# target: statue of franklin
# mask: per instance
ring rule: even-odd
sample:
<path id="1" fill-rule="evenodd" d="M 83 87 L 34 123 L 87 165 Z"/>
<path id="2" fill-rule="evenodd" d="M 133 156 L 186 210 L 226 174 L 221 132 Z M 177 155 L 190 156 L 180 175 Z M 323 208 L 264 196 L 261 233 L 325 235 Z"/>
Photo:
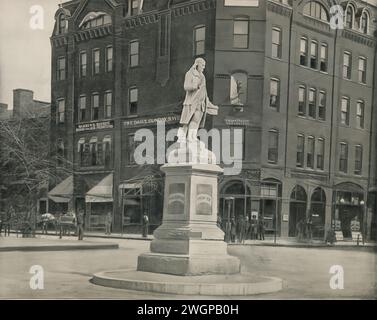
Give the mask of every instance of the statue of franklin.
<path id="1" fill-rule="evenodd" d="M 218 115 L 218 106 L 213 105 L 210 101 L 207 94 L 205 77 L 203 73 L 206 63 L 203 58 L 197 58 L 192 66 L 185 76 L 184 88 L 186 92 L 186 97 L 183 106 L 180 122 L 181 126 L 178 131 L 178 142 L 188 142 L 190 143 L 198 141 L 197 136 L 198 129 L 204 127 L 207 114 L 214 115 Z"/>

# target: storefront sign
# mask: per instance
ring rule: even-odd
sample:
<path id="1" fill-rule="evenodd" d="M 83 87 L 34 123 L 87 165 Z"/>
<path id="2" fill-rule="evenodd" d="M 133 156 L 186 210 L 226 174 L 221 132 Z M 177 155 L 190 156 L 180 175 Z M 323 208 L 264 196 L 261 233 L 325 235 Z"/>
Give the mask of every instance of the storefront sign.
<path id="1" fill-rule="evenodd" d="M 225 119 L 225 123 L 229 126 L 250 126 L 250 120 L 244 119 Z"/>
<path id="2" fill-rule="evenodd" d="M 174 184 L 170 184 L 169 188 L 168 203 L 168 214 L 184 214 L 185 196 L 185 184 L 181 183 L 172 183 Z"/>
<path id="3" fill-rule="evenodd" d="M 113 129 L 114 127 L 114 122 L 112 121 L 104 121 L 100 122 L 97 122 L 80 124 L 76 125 L 76 132 L 80 132 L 96 130 L 109 129 Z"/>
<path id="4" fill-rule="evenodd" d="M 224 5 L 225 6 L 234 6 L 251 7 L 258 7 L 259 5 L 259 0 L 225 0 Z"/>
<path id="5" fill-rule="evenodd" d="M 159 122 L 165 122 L 165 124 L 170 124 L 179 122 L 180 118 L 180 116 L 176 115 L 171 115 L 173 116 L 160 117 L 144 119 L 138 119 L 140 118 L 129 120 L 127 120 L 123 122 L 124 127 L 131 127 L 148 126 L 157 124 Z"/>
<path id="6" fill-rule="evenodd" d="M 210 185 L 200 184 L 198 185 L 197 186 L 196 207 L 196 214 L 199 215 L 211 215 L 212 213 L 212 186 Z"/>

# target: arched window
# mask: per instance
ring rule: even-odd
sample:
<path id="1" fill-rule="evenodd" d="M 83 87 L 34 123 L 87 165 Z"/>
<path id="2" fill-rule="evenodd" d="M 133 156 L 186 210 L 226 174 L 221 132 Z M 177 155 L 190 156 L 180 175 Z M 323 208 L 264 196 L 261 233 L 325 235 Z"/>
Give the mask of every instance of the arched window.
<path id="1" fill-rule="evenodd" d="M 83 29 L 87 29 L 96 27 L 110 24 L 112 23 L 112 19 L 110 15 L 104 12 L 91 12 L 86 15 L 82 21 L 79 26 L 79 28 Z"/>
<path id="2" fill-rule="evenodd" d="M 315 1 L 311 1 L 305 5 L 303 11 L 304 14 L 323 21 L 329 21 L 329 15 L 326 9 L 321 3 Z"/>
<path id="3" fill-rule="evenodd" d="M 302 202 L 306 202 L 307 200 L 307 196 L 306 192 L 304 188 L 298 185 L 296 185 L 293 190 L 290 197 L 291 201 Z"/>
<path id="4" fill-rule="evenodd" d="M 62 139 L 58 139 L 57 144 L 57 164 L 58 166 L 62 166 L 64 163 L 64 143 Z"/>
<path id="5" fill-rule="evenodd" d="M 238 73 L 234 73 L 231 75 L 230 90 L 230 103 L 233 105 L 242 105 L 246 104 L 247 98 L 247 92 L 248 88 L 247 84 L 247 74 L 245 73 L 240 72 Z"/>
<path id="6" fill-rule="evenodd" d="M 103 162 L 106 168 L 110 167 L 111 163 L 111 152 L 112 154 L 111 145 L 111 137 L 109 136 L 105 136 L 103 140 Z"/>
<path id="7" fill-rule="evenodd" d="M 58 34 L 63 34 L 67 32 L 67 26 L 68 26 L 67 22 L 68 22 L 64 13 L 61 13 L 58 17 Z"/>
<path id="8" fill-rule="evenodd" d="M 368 34 L 369 28 L 369 16 L 368 12 L 364 10 L 360 18 L 360 31 L 365 34 Z"/>
<path id="9" fill-rule="evenodd" d="M 345 24 L 347 28 L 352 29 L 354 26 L 355 14 L 355 10 L 352 4 L 348 4 L 346 9 L 346 13 L 345 18 L 346 19 Z"/>

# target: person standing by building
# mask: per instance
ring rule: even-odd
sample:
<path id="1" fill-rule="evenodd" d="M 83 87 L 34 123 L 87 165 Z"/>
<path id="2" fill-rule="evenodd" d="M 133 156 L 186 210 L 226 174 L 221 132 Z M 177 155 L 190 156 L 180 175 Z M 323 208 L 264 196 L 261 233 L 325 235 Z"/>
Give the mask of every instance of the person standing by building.
<path id="1" fill-rule="evenodd" d="M 83 240 L 84 232 L 84 214 L 83 210 L 79 210 L 77 216 L 76 215 L 77 230 L 78 240 Z"/>
<path id="2" fill-rule="evenodd" d="M 110 235 L 111 234 L 112 218 L 112 213 L 110 210 L 107 214 L 105 224 L 106 229 L 105 232 L 106 235 Z"/>
<path id="3" fill-rule="evenodd" d="M 146 212 L 145 211 L 143 216 L 142 223 L 142 237 L 146 238 L 148 235 L 149 229 L 148 231 L 149 227 L 149 218 Z"/>
<path id="4" fill-rule="evenodd" d="M 312 228 L 313 224 L 311 215 L 309 215 L 309 216 L 306 223 L 306 231 L 307 239 L 310 241 L 312 241 Z"/>
<path id="5" fill-rule="evenodd" d="M 231 227 L 232 225 L 230 220 L 228 218 L 225 223 L 225 233 L 224 240 L 227 244 L 228 243 L 231 241 Z"/>
<path id="6" fill-rule="evenodd" d="M 250 221 L 249 216 L 246 216 L 245 225 L 245 240 L 249 240 L 250 239 L 251 225 Z"/>
<path id="7" fill-rule="evenodd" d="M 233 244 L 236 240 L 236 236 L 237 232 L 236 227 L 236 222 L 234 217 L 232 217 L 231 222 L 231 241 Z"/>
<path id="8" fill-rule="evenodd" d="M 265 240 L 264 234 L 265 232 L 264 220 L 262 216 L 260 216 L 258 222 L 259 220 L 258 224 L 258 228 L 259 240 Z"/>
<path id="9" fill-rule="evenodd" d="M 251 238 L 252 240 L 256 240 L 257 238 L 257 224 L 258 222 L 255 216 L 253 215 L 251 223 Z"/>

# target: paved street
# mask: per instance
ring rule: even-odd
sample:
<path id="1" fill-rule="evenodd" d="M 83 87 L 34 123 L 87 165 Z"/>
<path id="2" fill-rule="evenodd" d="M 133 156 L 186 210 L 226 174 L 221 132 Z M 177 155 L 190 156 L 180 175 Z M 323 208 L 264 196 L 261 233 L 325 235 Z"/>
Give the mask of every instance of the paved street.
<path id="1" fill-rule="evenodd" d="M 120 249 L 109 250 L 32 252 L 0 252 L 0 298 L 36 298 L 40 299 L 65 298 L 136 299 L 195 299 L 199 297 L 185 296 L 175 296 L 122 290 L 102 287 L 94 285 L 89 282 L 92 274 L 103 270 L 116 269 L 135 268 L 138 254 L 149 250 L 150 241 L 107 239 L 96 239 L 96 242 L 114 242 L 119 243 Z M 284 281 L 284 290 L 277 293 L 246 297 L 246 299 L 347 299 L 351 298 L 362 299 L 372 299 L 377 297 L 376 281 L 377 269 L 376 253 L 371 250 L 341 250 L 334 248 L 301 248 L 258 246 L 232 246 L 228 248 L 230 254 L 238 256 L 241 260 L 244 270 L 251 271 L 259 275 L 281 277 Z M 329 285 L 330 275 L 329 270 L 332 265 L 343 265 L 345 275 L 344 282 L 345 290 L 332 290 Z M 45 271 L 44 290 L 31 290 L 29 284 L 30 277 L 29 270 L 32 265 L 41 265 Z M 245 299 L 245 297 L 233 297 L 232 299 Z M 214 299 L 216 297 L 200 297 Z"/>

